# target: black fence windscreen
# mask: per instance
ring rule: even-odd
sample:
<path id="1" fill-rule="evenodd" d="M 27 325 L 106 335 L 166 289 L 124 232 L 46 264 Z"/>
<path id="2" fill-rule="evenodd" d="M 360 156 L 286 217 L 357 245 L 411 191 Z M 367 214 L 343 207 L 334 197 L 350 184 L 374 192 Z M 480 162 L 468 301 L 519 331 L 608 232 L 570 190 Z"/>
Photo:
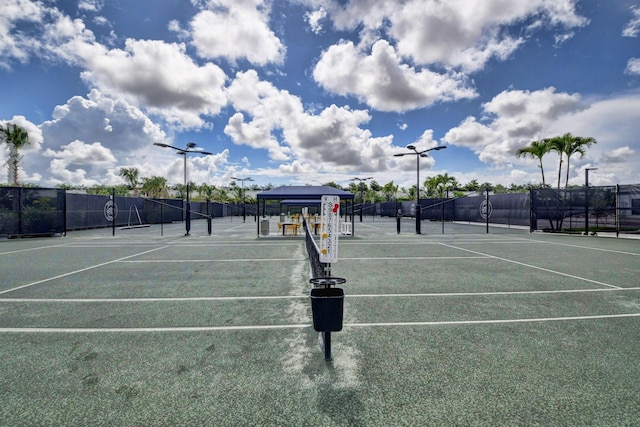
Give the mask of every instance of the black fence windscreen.
<path id="1" fill-rule="evenodd" d="M 640 184 L 561 189 L 535 189 L 527 193 L 501 194 L 476 194 L 456 198 L 420 199 L 421 218 L 425 221 L 462 222 L 529 227 L 530 231 L 581 233 L 615 232 L 617 234 L 640 234 Z M 0 187 L 0 237 L 60 234 L 70 230 L 184 221 L 187 204 L 182 199 L 155 199 L 98 195 L 78 194 L 59 189 L 8 187 Z M 192 202 L 188 204 L 192 219 L 245 215 L 256 215 L 255 205 L 238 203 Z M 377 203 L 366 208 L 379 216 L 397 217 L 399 210 L 404 217 L 414 217 L 417 210 L 415 201 Z M 266 205 L 265 215 L 278 215 L 284 207 L 279 204 Z"/>
<path id="2" fill-rule="evenodd" d="M 576 188 L 560 190 L 546 189 L 532 190 L 532 229 L 553 232 L 567 232 L 584 233 L 587 227 L 592 232 L 614 232 L 618 229 L 616 199 L 633 200 L 626 189 L 618 194 L 618 189 L 614 186 L 609 187 L 602 187 Z M 620 210 L 620 215 L 624 211 Z"/>
<path id="3" fill-rule="evenodd" d="M 28 188 L 15 187 L 0 187 L 0 236 L 29 236 L 59 234 L 65 232 L 65 191 L 58 189 Z"/>
<path id="4" fill-rule="evenodd" d="M 421 219 L 435 221 L 459 221 L 485 223 L 488 215 L 489 222 L 493 224 L 528 226 L 530 218 L 530 197 L 528 193 L 518 193 L 514 194 L 482 195 L 468 196 L 448 199 L 442 198 L 420 199 Z M 380 210 L 381 216 L 395 216 L 399 210 L 403 216 L 415 216 L 415 202 L 390 202 L 381 204 Z"/>

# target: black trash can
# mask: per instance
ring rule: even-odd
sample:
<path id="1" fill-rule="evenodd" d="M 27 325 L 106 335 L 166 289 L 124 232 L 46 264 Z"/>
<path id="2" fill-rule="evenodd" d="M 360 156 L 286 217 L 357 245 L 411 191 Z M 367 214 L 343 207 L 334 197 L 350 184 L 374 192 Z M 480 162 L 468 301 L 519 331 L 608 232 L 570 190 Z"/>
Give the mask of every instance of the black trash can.
<path id="1" fill-rule="evenodd" d="M 324 332 L 341 331 L 343 323 L 343 313 L 344 291 L 342 288 L 334 288 L 312 288 L 311 293 L 312 313 L 314 330 L 320 332 Z"/>

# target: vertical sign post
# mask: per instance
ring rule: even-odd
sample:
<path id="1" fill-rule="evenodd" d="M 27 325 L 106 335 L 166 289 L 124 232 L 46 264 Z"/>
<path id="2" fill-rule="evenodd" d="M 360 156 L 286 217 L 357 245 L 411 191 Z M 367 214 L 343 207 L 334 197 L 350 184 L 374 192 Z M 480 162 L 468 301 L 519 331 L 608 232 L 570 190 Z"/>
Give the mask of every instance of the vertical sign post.
<path id="1" fill-rule="evenodd" d="M 321 232 L 319 261 L 326 264 L 327 268 L 325 272 L 326 276 L 331 276 L 330 271 L 330 264 L 338 261 L 338 240 L 340 213 L 340 200 L 339 196 L 325 196 L 321 197 Z M 331 331 L 320 332 L 320 338 L 321 346 L 324 350 L 325 360 L 331 360 Z M 324 287 L 330 288 L 331 284 L 327 282 Z"/>
<path id="2" fill-rule="evenodd" d="M 338 240 L 340 212 L 339 213 L 340 204 L 340 200 L 339 196 L 322 196 L 321 201 L 321 219 L 320 262 L 327 263 L 337 262 L 338 258 Z"/>

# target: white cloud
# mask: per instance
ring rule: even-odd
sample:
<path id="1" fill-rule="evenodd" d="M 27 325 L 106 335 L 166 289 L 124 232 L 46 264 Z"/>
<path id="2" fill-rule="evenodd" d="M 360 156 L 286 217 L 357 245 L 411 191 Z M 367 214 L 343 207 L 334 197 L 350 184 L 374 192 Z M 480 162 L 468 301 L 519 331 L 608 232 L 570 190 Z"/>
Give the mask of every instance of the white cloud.
<path id="1" fill-rule="evenodd" d="M 112 168 L 116 163 L 116 159 L 111 150 L 105 147 L 99 142 L 89 144 L 76 140 L 60 147 L 60 150 L 46 149 L 43 153 L 44 156 L 53 158 L 50 163 L 49 171 L 53 177 L 61 182 L 72 182 L 77 185 L 91 186 L 101 182 L 95 177 L 101 173 L 96 171 Z"/>
<path id="2" fill-rule="evenodd" d="M 269 27 L 269 11 L 268 3 L 261 0 L 210 0 L 208 4 L 208 10 L 203 10 L 196 15 L 191 22 L 193 41 L 199 55 L 204 58 L 214 58 L 223 57 L 233 62 L 239 59 L 245 59 L 254 64 L 263 65 L 270 63 L 282 64 L 286 49 L 280 40 Z"/>
<path id="3" fill-rule="evenodd" d="M 457 100 L 476 97 L 476 92 L 467 86 L 465 79 L 462 75 L 454 73 L 442 74 L 432 72 L 427 69 L 416 69 L 404 64 L 393 48 L 386 41 L 380 40 L 373 45 L 370 55 L 363 55 L 350 41 L 331 46 L 322 56 L 313 71 L 314 79 L 325 88 L 337 94 L 347 96 L 352 94 L 375 109 L 383 111 L 404 111 L 431 105 L 437 102 Z"/>
<path id="4" fill-rule="evenodd" d="M 26 62 L 29 58 L 36 47 L 33 40 L 15 29 L 19 24 L 24 23 L 40 24 L 44 18 L 46 9 L 42 3 L 25 0 L 3 0 L 2 8 L 0 6 L 0 68 L 4 68 L 9 69 L 13 61 Z"/>
<path id="5" fill-rule="evenodd" d="M 572 28 L 586 25 L 589 21 L 575 13 L 575 0 L 543 0 L 517 1 L 491 0 L 476 2 L 465 0 L 451 0 L 446 2 L 435 0 L 407 0 L 391 2 L 384 0 L 349 1 L 344 7 L 337 1 L 328 2 L 326 8 L 337 29 L 352 30 L 362 27 L 361 36 L 363 40 L 371 40 L 371 34 L 386 30 L 397 47 L 398 54 L 419 64 L 440 64 L 469 71 L 481 69 L 492 58 L 505 59 L 523 43 L 523 39 L 512 37 L 507 30 L 510 25 L 528 23 L 532 29 L 556 26 L 563 28 Z"/>
<path id="6" fill-rule="evenodd" d="M 278 89 L 268 82 L 260 81 L 255 70 L 238 74 L 228 89 L 229 101 L 238 112 L 230 119 L 225 131 L 236 144 L 244 144 L 269 150 L 271 160 L 291 159 L 290 165 L 294 165 L 296 160 L 304 159 L 318 169 L 335 171 L 359 169 L 365 171 L 384 170 L 389 168 L 387 161 L 393 148 L 391 136 L 373 137 L 370 131 L 362 128 L 371 118 L 367 111 L 332 105 L 315 114 L 304 111 L 300 99 L 286 91 Z M 276 134 L 281 134 L 281 141 L 276 138 Z"/>
<path id="7" fill-rule="evenodd" d="M 67 165 L 74 164 L 74 165 L 107 166 L 115 164 L 116 159 L 111 150 L 103 146 L 100 142 L 96 142 L 89 144 L 84 143 L 78 139 L 60 147 L 61 151 L 57 151 L 50 149 L 46 149 L 42 155 L 59 159 Z"/>
<path id="8" fill-rule="evenodd" d="M 114 99 L 94 89 L 86 98 L 78 96 L 71 98 L 67 103 L 56 107 L 52 119 L 38 126 L 19 116 L 14 117 L 10 122 L 22 126 L 29 132 L 32 144 L 22 150 L 23 156 L 20 173 L 22 182 L 37 182 L 41 185 L 52 186 L 63 183 L 88 186 L 121 184 L 122 180 L 118 175 L 118 169 L 123 166 L 139 168 L 141 176 L 165 176 L 170 184 L 181 183 L 183 179 L 184 165 L 182 157 L 176 156 L 174 151 L 152 146 L 154 142 L 172 143 L 162 129 L 154 123 L 139 109 L 120 99 Z M 206 156 L 189 156 L 187 160 L 190 181 L 221 184 L 217 179 L 228 166 L 229 149 Z M 0 161 L 7 154 L 0 150 Z"/>
<path id="9" fill-rule="evenodd" d="M 609 99 L 593 99 L 586 106 L 577 95 L 555 92 L 552 87 L 544 90 L 535 92 L 517 91 L 504 91 L 482 107 L 487 116 L 481 121 L 470 116 L 457 127 L 450 130 L 441 141 L 446 143 L 468 147 L 478 154 L 479 158 L 496 170 L 507 165 L 510 172 L 515 164 L 521 166 L 520 170 L 529 173 L 533 181 L 539 176 L 538 161 L 529 159 L 518 159 L 515 155 L 516 150 L 527 145 L 532 141 L 569 132 L 576 136 L 593 137 L 598 142 L 587 150 L 587 155 L 582 159 L 577 156 L 571 160 L 570 184 L 580 184 L 584 174 L 580 172 L 586 164 L 598 166 L 602 172 L 594 183 L 599 185 L 634 182 L 639 161 L 640 144 L 637 140 L 637 135 L 640 131 L 640 94 L 616 96 Z M 545 157 L 544 166 L 547 182 L 555 182 L 559 158 L 553 153 Z M 510 176 L 496 174 L 491 176 L 494 182 L 509 184 Z M 487 176 L 487 170 L 481 174 Z"/>
<path id="10" fill-rule="evenodd" d="M 640 32 L 640 7 L 636 6 L 631 6 L 630 10 L 633 16 L 633 18 L 627 23 L 622 32 L 622 37 L 637 37 Z"/>
<path id="11" fill-rule="evenodd" d="M 102 91 L 116 97 L 120 97 L 135 105 L 146 108 L 151 113 L 160 115 L 167 120 L 185 128 L 197 128 L 204 125 L 201 115 L 216 115 L 226 103 L 223 87 L 226 79 L 224 72 L 217 66 L 211 63 L 199 66 L 186 54 L 184 45 L 154 40 L 134 40 L 130 39 L 126 41 L 124 50 L 117 49 L 107 50 L 101 46 L 94 44 L 78 52 L 88 70 L 82 72 L 82 78 Z"/>
<path id="12" fill-rule="evenodd" d="M 628 62 L 625 70 L 625 74 L 636 75 L 640 75 L 640 58 L 630 58 Z"/>
<path id="13" fill-rule="evenodd" d="M 338 30 L 360 30 L 360 43 L 343 41 L 330 47 L 323 53 L 314 70 L 314 80 L 333 93 L 345 96 L 353 95 L 371 107 L 383 111 L 406 111 L 430 106 L 437 102 L 458 100 L 477 96 L 474 88 L 470 86 L 467 75 L 482 69 L 491 59 L 506 60 L 528 39 L 523 35 L 512 36 L 510 26 L 525 27 L 524 35 L 542 28 L 555 27 L 564 31 L 557 38 L 556 45 L 565 41 L 573 35 L 569 29 L 586 25 L 589 21 L 576 13 L 574 0 L 533 0 L 525 2 L 512 2 L 501 0 L 474 2 L 463 0 L 440 1 L 434 0 L 405 0 L 394 2 L 383 0 L 350 1 L 344 6 L 338 1 L 325 1 L 323 7 Z M 310 0 L 309 4 L 317 7 L 316 3 Z"/>
<path id="14" fill-rule="evenodd" d="M 245 123 L 243 114 L 238 112 L 233 115 L 229 120 L 224 132 L 231 137 L 234 142 L 245 144 L 254 148 L 262 148 L 268 150 L 270 158 L 276 161 L 285 161 L 289 159 L 289 149 L 280 145 L 276 139 L 271 134 L 272 127 L 262 125 L 258 122 Z"/>
<path id="15" fill-rule="evenodd" d="M 323 29 L 321 22 L 327 15 L 326 10 L 322 7 L 317 10 L 310 12 L 305 13 L 305 19 L 310 25 L 312 31 L 316 34 L 320 34 Z"/>
<path id="16" fill-rule="evenodd" d="M 519 148 L 526 146 L 531 140 L 536 139 L 544 130 L 546 125 L 559 116 L 581 110 L 580 96 L 563 93 L 556 93 L 554 88 L 548 88 L 543 90 L 531 92 L 514 90 L 502 92 L 483 105 L 484 116 L 481 123 L 474 117 L 468 117 L 457 127 L 449 130 L 443 139 L 446 143 L 469 147 L 478 154 L 479 158 L 484 162 L 492 164 L 507 164 L 513 161 L 515 151 Z"/>
<path id="17" fill-rule="evenodd" d="M 623 163 L 627 161 L 630 157 L 635 155 L 636 151 L 627 146 L 616 148 L 608 152 L 604 152 L 601 157 L 601 160 L 606 163 Z"/>
<path id="18" fill-rule="evenodd" d="M 34 34 L 29 38 L 30 44 L 20 58 L 26 58 L 28 53 L 37 52 L 41 58 L 62 61 L 85 69 L 80 75 L 87 83 L 103 92 L 126 100 L 130 103 L 162 117 L 179 128 L 198 128 L 206 125 L 201 116 L 217 115 L 226 102 L 223 90 L 227 77 L 220 67 L 212 63 L 198 64 L 186 54 L 186 45 L 179 43 L 169 43 L 159 40 L 143 40 L 127 39 L 123 49 L 109 49 L 95 40 L 95 36 L 80 19 L 73 20 L 56 9 L 36 10 L 32 14 L 32 19 L 41 18 L 41 34 Z M 0 51 L 2 47 L 2 19 L 0 15 Z"/>
<path id="19" fill-rule="evenodd" d="M 81 10 L 92 12 L 97 12 L 101 11 L 104 5 L 104 0 L 80 0 L 78 4 L 78 9 Z"/>
<path id="20" fill-rule="evenodd" d="M 559 135 L 568 131 L 575 135 L 594 137 L 598 142 L 587 150 L 587 155 L 582 159 L 572 159 L 571 164 L 577 171 L 586 164 L 598 167 L 598 176 L 594 175 L 594 185 L 629 184 L 638 183 L 637 165 L 640 164 L 640 142 L 637 137 L 640 132 L 640 93 L 636 92 L 628 94 L 618 95 L 603 99 L 590 100 L 589 108 L 559 117 L 547 126 L 549 135 Z M 570 184 L 580 185 L 583 181 L 584 175 L 574 172 L 570 179 Z"/>
<path id="21" fill-rule="evenodd" d="M 166 142 L 167 138 L 163 131 L 138 109 L 121 100 L 115 100 L 94 89 L 86 98 L 78 96 L 72 98 L 65 104 L 57 106 L 53 113 L 53 119 L 43 123 L 38 127 L 32 124 L 25 126 L 33 140 L 32 134 L 36 136 L 34 146 L 24 151 L 23 167 L 29 175 L 48 170 L 49 174 L 43 175 L 41 185 L 54 185 L 64 182 L 78 185 L 109 184 L 114 175 L 111 171 L 117 164 L 134 165 L 149 172 L 159 169 L 148 156 L 150 148 L 154 142 Z"/>

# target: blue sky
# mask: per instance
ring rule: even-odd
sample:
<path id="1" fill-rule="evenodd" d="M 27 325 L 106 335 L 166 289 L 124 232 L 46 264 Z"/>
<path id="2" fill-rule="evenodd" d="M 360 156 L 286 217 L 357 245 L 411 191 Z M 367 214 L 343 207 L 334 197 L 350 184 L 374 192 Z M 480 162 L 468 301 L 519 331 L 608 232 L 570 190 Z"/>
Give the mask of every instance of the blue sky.
<path id="1" fill-rule="evenodd" d="M 421 178 L 448 172 L 462 184 L 475 180 L 503 185 L 537 183 L 541 180 L 537 161 L 517 158 L 514 153 L 532 141 L 569 132 L 598 140 L 583 158 L 571 158 L 570 184 L 582 185 L 586 166 L 599 168 L 588 176 L 594 185 L 640 183 L 640 2 L 623 0 L 396 0 L 274 0 L 64 0 L 52 1 L 4 0 L 0 13 L 0 123 L 16 123 L 28 130 L 32 143 L 22 151 L 21 181 L 46 186 L 120 184 L 119 168 L 137 166 L 142 176 L 164 175 L 172 185 L 183 181 L 183 161 L 172 150 L 152 145 L 159 142 L 180 147 L 191 141 L 213 156 L 189 155 L 189 181 L 228 186 L 232 177 L 250 177 L 259 185 L 317 185 L 331 181 L 346 185 L 354 177 L 374 177 L 379 184 L 415 185 L 415 157 L 392 157 L 411 143 L 424 150 L 441 144 L 449 147 L 421 160 Z M 544 166 L 548 181 L 557 174 L 558 155 L 548 154 Z M 0 164 L 6 164 L 7 150 L 1 149 Z"/>

